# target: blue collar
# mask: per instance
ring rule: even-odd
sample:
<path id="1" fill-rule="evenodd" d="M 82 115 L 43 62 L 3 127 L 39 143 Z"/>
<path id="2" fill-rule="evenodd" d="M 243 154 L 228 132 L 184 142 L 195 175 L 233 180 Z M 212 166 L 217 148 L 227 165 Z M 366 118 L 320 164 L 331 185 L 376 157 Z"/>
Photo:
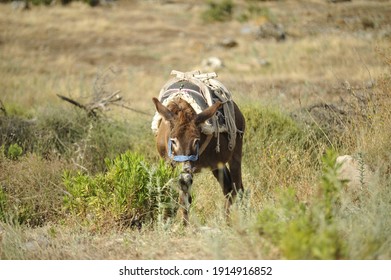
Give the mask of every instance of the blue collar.
<path id="1" fill-rule="evenodd" d="M 195 161 L 199 160 L 198 159 L 199 155 L 199 144 L 197 144 L 196 151 L 196 155 L 188 155 L 190 156 L 182 155 L 173 155 L 172 152 L 172 142 L 170 138 L 168 141 L 168 157 L 177 162 Z"/>

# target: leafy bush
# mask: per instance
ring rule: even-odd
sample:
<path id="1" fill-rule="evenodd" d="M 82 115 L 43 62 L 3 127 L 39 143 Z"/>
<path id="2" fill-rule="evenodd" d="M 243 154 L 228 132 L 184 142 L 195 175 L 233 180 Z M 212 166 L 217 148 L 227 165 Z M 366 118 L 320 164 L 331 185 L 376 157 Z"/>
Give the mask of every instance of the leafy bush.
<path id="1" fill-rule="evenodd" d="M 239 22 L 244 22 L 248 21 L 252 19 L 263 18 L 268 21 L 270 22 L 274 22 L 276 21 L 274 16 L 271 12 L 269 8 L 265 7 L 262 7 L 254 3 L 249 3 L 245 8 L 238 16 L 238 18 L 237 18 Z"/>
<path id="2" fill-rule="evenodd" d="M 31 151 L 32 145 L 36 139 L 34 133 L 34 123 L 22 117 L 16 116 L 0 116 L 0 145 L 4 145 L 7 152 L 10 145 L 15 144 L 19 145 L 25 152 Z"/>
<path id="3" fill-rule="evenodd" d="M 52 0 L 31 0 L 31 3 L 34 5 L 49 5 L 54 1 Z"/>
<path id="4" fill-rule="evenodd" d="M 12 144 L 9 146 L 7 154 L 8 158 L 15 160 L 19 158 L 22 155 L 23 151 L 22 147 L 15 143 L 16 144 Z"/>
<path id="5" fill-rule="evenodd" d="M 156 220 L 162 217 L 169 217 L 174 214 L 176 206 L 177 195 L 176 191 L 172 186 L 170 179 L 177 176 L 177 171 L 168 166 L 162 161 L 156 166 L 147 163 L 142 156 L 128 151 L 112 161 L 107 161 L 107 173 L 97 175 L 92 177 L 80 173 L 73 177 L 69 172 L 64 174 L 64 184 L 69 195 L 64 197 L 64 204 L 66 211 L 88 224 L 92 224 L 102 226 L 102 228 L 116 224 L 121 226 L 138 225 Z"/>
<path id="6" fill-rule="evenodd" d="M 218 2 L 212 1 L 211 0 L 208 4 L 208 9 L 203 12 L 202 15 L 203 20 L 207 22 L 219 21 L 221 22 L 231 20 L 233 15 L 234 5 L 233 1 L 231 0 L 223 0 Z"/>

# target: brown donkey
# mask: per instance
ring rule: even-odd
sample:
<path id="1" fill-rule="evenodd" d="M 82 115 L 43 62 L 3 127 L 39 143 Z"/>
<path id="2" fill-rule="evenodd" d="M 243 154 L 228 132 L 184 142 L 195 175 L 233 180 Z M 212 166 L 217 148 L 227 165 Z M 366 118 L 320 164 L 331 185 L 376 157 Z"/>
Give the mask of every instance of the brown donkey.
<path id="1" fill-rule="evenodd" d="M 181 186 L 180 198 L 179 202 L 183 210 L 183 217 L 185 226 L 188 222 L 188 216 L 189 206 L 191 202 L 190 189 L 193 181 L 192 174 L 200 172 L 202 168 L 208 168 L 212 170 L 214 176 L 219 182 L 222 187 L 226 200 L 226 214 L 228 215 L 229 209 L 237 192 L 243 191 L 241 168 L 243 136 L 245 128 L 245 119 L 236 104 L 232 101 L 226 101 L 231 103 L 234 113 L 234 118 L 236 126 L 236 132 L 233 133 L 236 138 L 234 147 L 229 147 L 229 137 L 227 132 L 222 132 L 216 137 L 212 135 L 206 135 L 201 132 L 201 126 L 204 122 L 213 117 L 222 105 L 221 101 L 216 101 L 213 105 L 205 109 L 198 114 L 188 102 L 180 98 L 176 98 L 170 101 L 165 107 L 157 98 L 152 98 L 157 111 L 161 116 L 162 120 L 158 128 L 156 136 L 157 149 L 161 157 L 165 158 L 173 163 L 182 162 L 183 166 L 182 172 L 179 178 L 179 182 Z M 220 148 L 218 152 L 216 148 L 218 144 Z"/>

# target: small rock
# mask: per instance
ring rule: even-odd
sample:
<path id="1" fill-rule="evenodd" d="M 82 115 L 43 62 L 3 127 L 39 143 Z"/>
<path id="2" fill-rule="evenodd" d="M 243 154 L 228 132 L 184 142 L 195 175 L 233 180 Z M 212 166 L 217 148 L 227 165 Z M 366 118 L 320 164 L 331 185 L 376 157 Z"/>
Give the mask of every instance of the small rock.
<path id="1" fill-rule="evenodd" d="M 214 71 L 220 69 L 224 67 L 223 61 L 217 57 L 210 57 L 208 58 L 203 60 L 202 62 L 202 66 L 205 70 Z"/>
<path id="2" fill-rule="evenodd" d="M 269 66 L 270 64 L 270 63 L 267 59 L 261 58 L 257 60 L 259 61 L 258 62 L 260 66 Z"/>
<path id="3" fill-rule="evenodd" d="M 349 82 L 350 81 L 345 80 L 342 84 L 343 84 L 344 88 L 347 90 L 351 90 L 352 88 Z"/>
<path id="4" fill-rule="evenodd" d="M 43 236 L 40 236 L 34 240 L 31 240 L 23 244 L 25 245 L 23 246 L 26 251 L 30 251 L 31 252 L 41 250 L 44 248 L 48 247 L 49 243 L 49 241 L 47 237 Z"/>
<path id="5" fill-rule="evenodd" d="M 241 34 L 244 35 L 251 35 L 257 32 L 258 29 L 254 26 L 246 25 L 244 27 L 243 25 L 240 31 Z"/>
<path id="6" fill-rule="evenodd" d="M 373 88 L 376 84 L 377 83 L 373 80 L 368 80 L 366 83 L 366 88 L 369 89 Z"/>
<path id="7" fill-rule="evenodd" d="M 220 42 L 219 43 L 220 46 L 227 48 L 232 48 L 238 46 L 237 40 L 236 42 L 234 39 L 230 38 L 226 38 L 224 39 Z"/>
<path id="8" fill-rule="evenodd" d="M 375 24 L 373 20 L 368 18 L 364 18 L 361 20 L 362 26 L 363 24 L 364 29 L 373 29 L 375 28 Z"/>
<path id="9" fill-rule="evenodd" d="M 198 232 L 205 233 L 215 234 L 219 234 L 221 233 L 220 229 L 216 228 L 214 228 L 206 226 L 203 226 L 198 228 Z"/>
<path id="10" fill-rule="evenodd" d="M 341 164 L 339 172 L 339 180 L 347 180 L 347 191 L 349 192 L 356 193 L 363 190 L 363 187 L 367 187 L 370 182 L 373 178 L 373 173 L 370 169 L 368 165 L 363 162 L 349 155 L 343 155 L 345 156 L 340 156 L 336 159 L 336 163 Z"/>
<path id="11" fill-rule="evenodd" d="M 30 9 L 29 2 L 27 1 L 12 1 L 11 4 L 12 9 L 17 10 L 26 10 Z"/>
<path id="12" fill-rule="evenodd" d="M 265 24 L 260 25 L 258 30 L 256 34 L 256 37 L 261 39 L 274 38 L 278 41 L 282 41 L 286 39 L 286 34 L 284 28 L 281 24 L 276 24 L 268 22 L 264 23 Z"/>

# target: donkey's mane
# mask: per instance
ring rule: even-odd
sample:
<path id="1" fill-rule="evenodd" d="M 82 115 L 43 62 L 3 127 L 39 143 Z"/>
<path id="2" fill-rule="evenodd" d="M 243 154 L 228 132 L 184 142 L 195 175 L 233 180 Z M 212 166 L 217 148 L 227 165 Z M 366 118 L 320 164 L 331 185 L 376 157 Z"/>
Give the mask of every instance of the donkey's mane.
<path id="1" fill-rule="evenodd" d="M 191 105 L 187 102 L 179 98 L 174 100 L 167 105 L 167 108 L 173 113 L 175 117 L 175 121 L 173 131 L 176 134 L 181 134 L 186 133 L 191 134 L 198 128 L 194 127 L 193 130 L 191 124 L 192 122 L 193 124 L 197 114 Z"/>
<path id="2" fill-rule="evenodd" d="M 189 103 L 179 98 L 174 100 L 167 105 L 167 107 L 175 116 L 176 121 L 180 124 L 185 123 L 187 124 L 195 119 L 196 115 L 197 115 L 195 111 Z"/>

